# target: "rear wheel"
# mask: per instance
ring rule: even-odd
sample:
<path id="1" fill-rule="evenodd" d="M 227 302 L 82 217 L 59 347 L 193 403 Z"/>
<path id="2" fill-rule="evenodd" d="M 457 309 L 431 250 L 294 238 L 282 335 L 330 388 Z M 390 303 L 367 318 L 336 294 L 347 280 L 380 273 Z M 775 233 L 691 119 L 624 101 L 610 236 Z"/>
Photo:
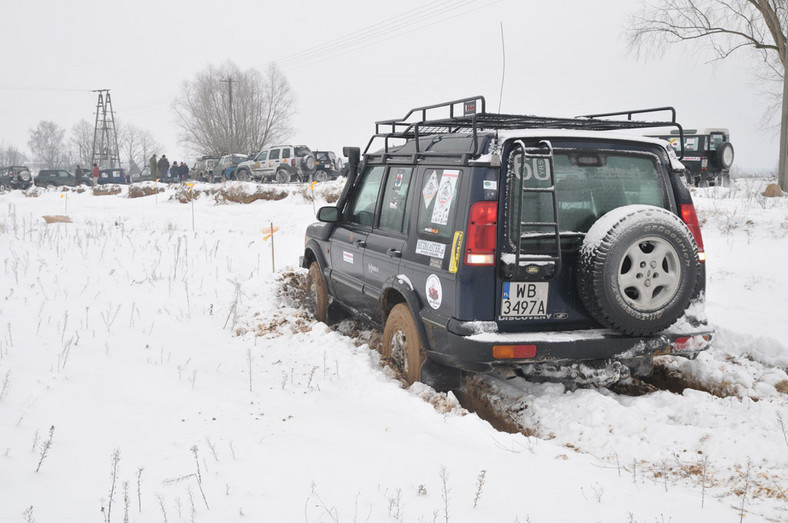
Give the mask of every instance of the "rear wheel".
<path id="1" fill-rule="evenodd" d="M 237 171 L 237 180 L 240 181 L 248 181 L 249 179 L 249 171 L 245 169 L 242 169 Z"/>
<path id="2" fill-rule="evenodd" d="M 276 183 L 289 183 L 291 178 L 290 172 L 283 168 L 281 168 L 276 171 L 275 178 Z"/>
<path id="3" fill-rule="evenodd" d="M 315 180 L 319 182 L 324 182 L 328 180 L 329 178 L 328 173 L 327 175 L 326 171 L 321 170 L 316 172 L 315 176 Z"/>
<path id="4" fill-rule="evenodd" d="M 389 360 L 395 368 L 406 381 L 410 385 L 420 380 L 421 371 L 426 359 L 426 353 L 421 342 L 416 324 L 406 303 L 399 303 L 393 307 L 387 319 L 384 330 L 382 355 L 385 360 Z"/>

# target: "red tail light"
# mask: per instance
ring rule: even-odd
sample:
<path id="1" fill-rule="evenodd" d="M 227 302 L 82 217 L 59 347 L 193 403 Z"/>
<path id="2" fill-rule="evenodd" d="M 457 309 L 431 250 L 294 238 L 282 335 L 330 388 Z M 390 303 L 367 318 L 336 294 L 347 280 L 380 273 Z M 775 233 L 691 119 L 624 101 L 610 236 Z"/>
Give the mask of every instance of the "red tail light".
<path id="1" fill-rule="evenodd" d="M 466 265 L 494 265 L 497 236 L 497 201 L 475 202 L 471 207 L 468 228 L 468 234 L 466 246 L 465 261 Z"/>
<path id="2" fill-rule="evenodd" d="M 681 217 L 690 230 L 698 248 L 698 258 L 700 262 L 705 262 L 706 258 L 701 231 L 699 223 L 694 206 L 691 204 L 681 204 Z"/>
<path id="3" fill-rule="evenodd" d="M 295 167 L 296 165 L 296 160 L 297 159 L 293 158 L 291 160 L 291 166 Z"/>
<path id="4" fill-rule="evenodd" d="M 497 345 L 493 347 L 493 357 L 496 359 L 522 359 L 535 358 L 537 351 L 537 345 Z"/>

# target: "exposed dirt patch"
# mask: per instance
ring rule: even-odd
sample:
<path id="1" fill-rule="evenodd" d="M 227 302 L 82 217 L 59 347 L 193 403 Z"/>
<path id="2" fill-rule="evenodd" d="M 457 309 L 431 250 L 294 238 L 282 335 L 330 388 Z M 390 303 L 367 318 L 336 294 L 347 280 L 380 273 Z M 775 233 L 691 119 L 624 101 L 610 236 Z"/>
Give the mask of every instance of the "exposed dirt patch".
<path id="1" fill-rule="evenodd" d="M 97 196 L 116 195 L 121 193 L 121 187 L 118 185 L 105 185 L 93 187 L 93 195 Z"/>
<path id="2" fill-rule="evenodd" d="M 470 374 L 464 374 L 461 387 L 452 391 L 463 407 L 491 424 L 496 430 L 513 434 L 521 433 L 527 436 L 534 436 L 533 431 L 522 426 L 517 420 L 515 412 L 505 409 L 491 399 L 496 396 L 491 388 L 477 376 Z"/>
<path id="3" fill-rule="evenodd" d="M 135 198 L 149 196 L 154 195 L 158 193 L 164 192 L 164 188 L 153 184 L 145 185 L 138 185 L 134 184 L 129 187 L 128 198 Z"/>
<path id="4" fill-rule="evenodd" d="M 72 221 L 70 217 L 62 215 L 44 215 L 43 218 L 47 224 L 56 223 L 71 223 Z"/>

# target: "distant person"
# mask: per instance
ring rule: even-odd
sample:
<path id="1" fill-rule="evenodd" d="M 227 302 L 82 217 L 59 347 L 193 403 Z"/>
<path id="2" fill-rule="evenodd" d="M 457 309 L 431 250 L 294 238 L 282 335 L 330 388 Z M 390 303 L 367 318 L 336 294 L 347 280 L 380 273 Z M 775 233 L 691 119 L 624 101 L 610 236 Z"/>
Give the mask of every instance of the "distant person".
<path id="1" fill-rule="evenodd" d="M 149 161 L 149 166 L 150 176 L 156 179 L 157 177 L 158 170 L 158 166 L 157 159 L 155 154 L 153 154 Z"/>
<path id="2" fill-rule="evenodd" d="M 179 169 L 178 162 L 176 161 L 175 160 L 170 168 L 170 176 L 176 184 L 180 181 L 179 176 Z"/>
<path id="3" fill-rule="evenodd" d="M 93 185 L 95 188 L 98 184 L 99 177 L 100 173 L 99 174 L 99 169 L 96 163 L 94 163 L 92 169 L 92 175 Z"/>
<path id="4" fill-rule="evenodd" d="M 181 162 L 180 166 L 179 167 L 179 176 L 182 181 L 186 181 L 189 177 L 189 168 L 186 163 L 187 162 Z"/>
<path id="5" fill-rule="evenodd" d="M 158 172 L 158 176 L 161 180 L 167 177 L 170 166 L 170 162 L 166 157 L 163 153 L 158 161 L 157 166 Z"/>
<path id="6" fill-rule="evenodd" d="M 81 185 L 83 180 L 83 172 L 80 166 L 78 165 L 77 164 L 75 171 L 75 176 L 77 185 Z"/>

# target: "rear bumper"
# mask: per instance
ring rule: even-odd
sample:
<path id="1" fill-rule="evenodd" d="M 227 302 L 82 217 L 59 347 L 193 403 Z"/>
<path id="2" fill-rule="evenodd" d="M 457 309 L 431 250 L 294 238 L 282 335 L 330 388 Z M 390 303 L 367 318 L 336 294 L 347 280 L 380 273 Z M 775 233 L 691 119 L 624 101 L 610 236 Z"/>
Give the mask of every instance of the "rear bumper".
<path id="1" fill-rule="evenodd" d="M 570 364 L 580 362 L 602 360 L 627 360 L 656 355 L 673 354 L 692 357 L 710 346 L 715 331 L 705 325 L 676 329 L 668 329 L 658 335 L 647 337 L 626 336 L 609 329 L 593 329 L 566 331 L 520 333 L 501 333 L 484 327 L 496 325 L 482 322 L 463 322 L 452 320 L 444 326 L 425 318 L 424 322 L 431 349 L 428 353 L 430 359 L 437 363 L 474 372 L 485 372 L 491 370 L 497 365 L 519 365 L 533 363 Z M 500 357 L 502 353 L 527 354 L 528 357 Z M 519 350 L 510 350 L 513 346 Z"/>

